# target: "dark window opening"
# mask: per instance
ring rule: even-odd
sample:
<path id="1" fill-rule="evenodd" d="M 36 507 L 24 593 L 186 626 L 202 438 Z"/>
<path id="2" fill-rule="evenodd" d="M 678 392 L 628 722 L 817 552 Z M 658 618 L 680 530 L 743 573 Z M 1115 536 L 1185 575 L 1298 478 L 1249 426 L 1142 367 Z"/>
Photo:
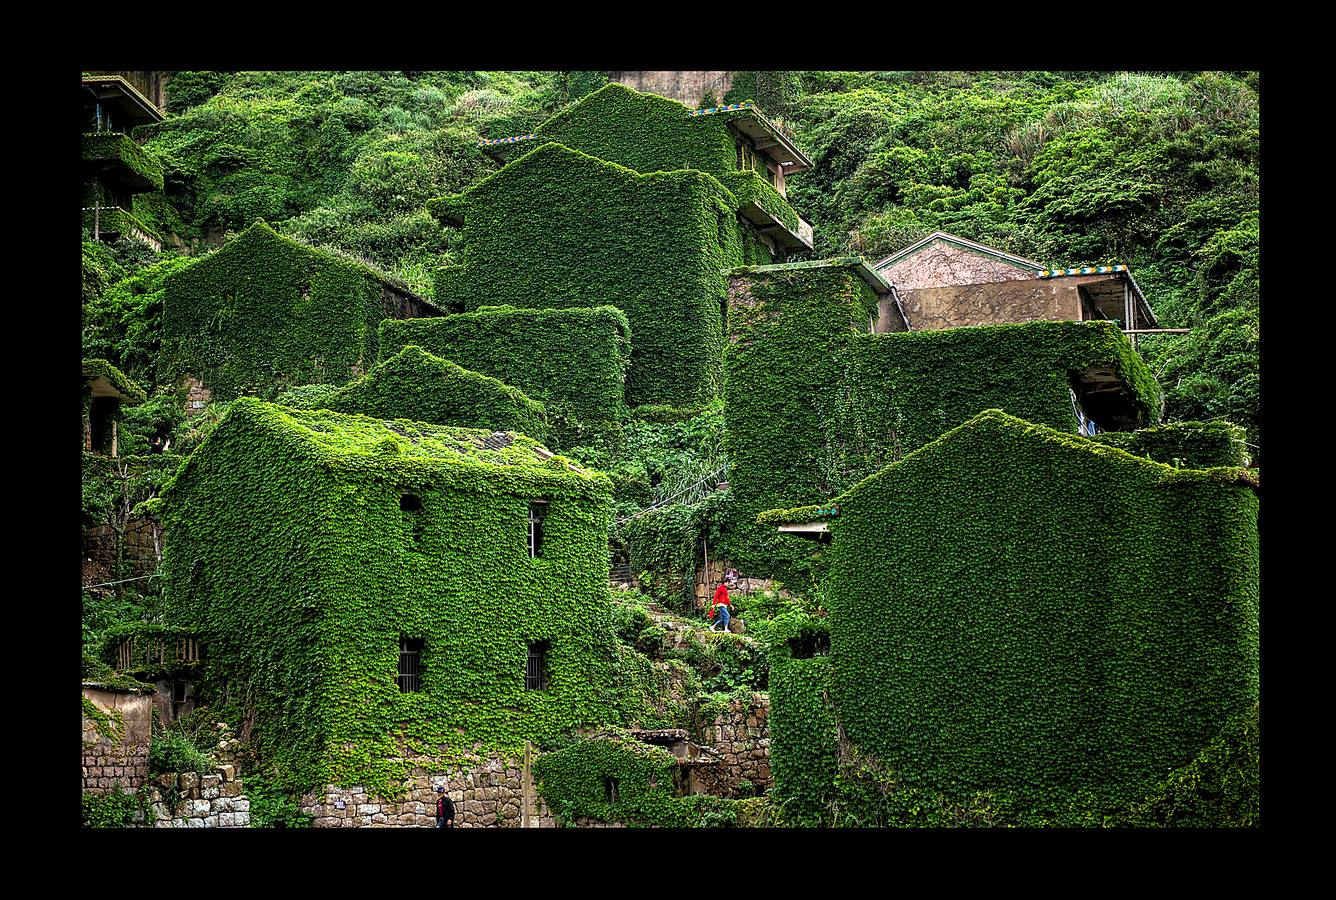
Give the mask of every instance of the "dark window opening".
<path id="1" fill-rule="evenodd" d="M 617 804 L 619 797 L 619 778 L 609 776 L 604 778 L 605 797 L 605 801 L 610 804 Z"/>
<path id="2" fill-rule="evenodd" d="M 91 400 L 89 412 L 90 444 L 88 448 L 92 453 L 102 455 L 114 455 L 113 439 L 115 415 L 118 405 L 118 399 L 107 397 L 95 397 Z"/>
<path id="3" fill-rule="evenodd" d="M 400 692 L 404 693 L 421 691 L 421 654 L 424 643 L 423 639 L 401 638 L 398 672 L 398 684 Z"/>
<path id="4" fill-rule="evenodd" d="M 546 641 L 529 644 L 526 668 L 525 683 L 525 691 L 540 691 L 548 689 L 547 653 L 551 645 Z"/>
<path id="5" fill-rule="evenodd" d="M 424 524 L 421 516 L 423 505 L 420 496 L 411 494 L 406 494 L 401 497 L 400 504 L 400 510 L 412 516 L 411 538 L 415 545 L 420 543 L 424 535 Z"/>
<path id="6" fill-rule="evenodd" d="M 816 656 L 829 656 L 830 644 L 830 638 L 828 632 L 806 632 L 788 640 L 792 659 L 807 659 Z"/>
<path id="7" fill-rule="evenodd" d="M 187 682 L 183 681 L 175 681 L 173 685 L 173 703 L 183 703 L 186 699 Z"/>
<path id="8" fill-rule="evenodd" d="M 530 558 L 541 558 L 544 539 L 544 522 L 548 509 L 548 501 L 534 501 L 529 504 L 528 531 L 528 549 Z"/>

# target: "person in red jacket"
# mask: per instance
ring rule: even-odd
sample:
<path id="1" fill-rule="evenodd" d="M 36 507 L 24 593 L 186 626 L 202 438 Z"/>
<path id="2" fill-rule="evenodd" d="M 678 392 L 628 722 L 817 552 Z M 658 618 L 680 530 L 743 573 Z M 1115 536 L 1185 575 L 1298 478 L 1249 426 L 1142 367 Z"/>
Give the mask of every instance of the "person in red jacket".
<path id="1" fill-rule="evenodd" d="M 727 586 L 721 582 L 716 589 L 709 614 L 710 619 L 714 619 L 717 613 L 724 632 L 729 631 L 730 619 L 730 604 Z M 710 630 L 714 630 L 713 624 Z"/>

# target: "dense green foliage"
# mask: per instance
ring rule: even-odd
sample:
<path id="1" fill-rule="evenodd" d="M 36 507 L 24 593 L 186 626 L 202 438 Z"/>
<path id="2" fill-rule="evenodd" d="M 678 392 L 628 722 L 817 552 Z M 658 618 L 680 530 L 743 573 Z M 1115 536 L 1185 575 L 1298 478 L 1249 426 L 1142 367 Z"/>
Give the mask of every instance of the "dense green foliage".
<path id="1" fill-rule="evenodd" d="M 753 97 L 767 110 L 784 116 L 817 167 L 791 182 L 790 199 L 816 226 L 817 254 L 858 252 L 874 260 L 939 229 L 1058 266 L 1111 262 L 1129 263 L 1163 326 L 1203 329 L 1187 337 L 1168 336 L 1144 343 L 1153 365 L 1164 368 L 1169 414 L 1174 418 L 1201 419 L 1223 416 L 1247 427 L 1255 445 L 1258 439 L 1257 353 L 1259 164 L 1259 81 L 1257 73 L 760 72 L 772 93 Z M 1228 317 L 1248 310 L 1250 325 Z"/>
<path id="2" fill-rule="evenodd" d="M 104 379 L 122 395 L 121 404 L 128 404 L 142 403 L 147 399 L 144 390 L 133 382 L 121 371 L 104 359 L 90 359 L 84 358 L 82 362 L 83 377 L 87 382 L 99 378 Z"/>
<path id="3" fill-rule="evenodd" d="M 373 365 L 378 349 L 377 325 L 385 316 L 382 279 L 370 268 L 277 234 L 260 221 L 211 256 L 169 274 L 163 286 L 163 318 L 158 380 L 168 384 L 188 373 L 202 380 L 218 400 L 249 394 L 270 397 L 293 384 L 341 382 Z"/>
<path id="4" fill-rule="evenodd" d="M 869 335 L 866 328 L 877 298 L 848 266 L 832 264 L 735 270 L 727 364 L 726 410 L 737 533 L 731 540 L 734 559 L 750 571 L 771 571 L 796 584 L 810 579 L 813 551 L 754 524 L 757 513 L 770 508 L 820 503 L 985 409 L 998 408 L 1033 422 L 1076 431 L 1070 391 L 1075 376 L 1094 366 L 1109 366 L 1127 383 L 1130 407 L 1141 421 L 1155 421 L 1161 394 L 1150 370 L 1111 323 L 1044 322 Z"/>
<path id="5" fill-rule="evenodd" d="M 1156 461 L 1178 467 L 1196 469 L 1246 466 L 1249 460 L 1242 428 L 1222 421 L 1210 422 L 1177 422 L 1130 432 L 1105 432 L 1092 437 L 1095 441 L 1117 447 L 1137 456 L 1145 456 Z"/>
<path id="6" fill-rule="evenodd" d="M 1080 810 L 1106 810 L 1144 795 L 1168 768 L 1188 762 L 1232 716 L 1256 701 L 1258 690 L 1258 559 L 1256 494 L 1240 469 L 1179 470 L 991 411 L 927 445 L 838 498 L 828 580 L 834 703 L 848 738 L 896 771 L 903 784 L 955 795 L 990 789 L 1050 821 L 1067 821 Z"/>
<path id="7" fill-rule="evenodd" d="M 117 790 L 102 794 L 86 792 L 82 793 L 81 810 L 81 828 L 127 828 L 143 821 L 149 810 L 147 790 L 142 788 L 136 792 L 125 792 Z"/>
<path id="8" fill-rule="evenodd" d="M 156 160 L 127 135 L 115 132 L 85 133 L 82 138 L 82 160 L 85 167 L 104 168 L 121 168 L 127 170 L 139 179 L 149 183 L 153 190 L 161 191 L 163 187 L 163 171 Z"/>
<path id="9" fill-rule="evenodd" d="M 431 354 L 414 345 L 410 345 L 376 366 L 366 375 L 337 390 L 319 393 L 306 403 L 300 401 L 291 405 L 390 419 L 401 418 L 437 424 L 516 431 L 540 441 L 546 439 L 547 427 L 543 405 L 528 398 L 520 390 Z"/>
<path id="10" fill-rule="evenodd" d="M 168 256 L 112 284 L 83 306 L 83 346 L 85 354 L 105 358 L 126 372 L 130 377 L 149 383 L 155 382 L 155 369 L 160 349 L 165 280 L 172 274 L 193 265 L 194 259 Z"/>
<path id="11" fill-rule="evenodd" d="M 627 403 L 706 403 L 717 394 L 720 379 L 722 268 L 743 262 L 736 199 L 716 179 L 692 169 L 643 174 L 550 142 L 522 156 L 461 195 L 434 201 L 428 207 L 445 221 L 463 220 L 460 264 L 440 269 L 435 294 L 438 304 L 472 309 L 498 303 L 534 308 L 612 305 L 626 312 L 633 337 L 626 391 Z"/>
<path id="12" fill-rule="evenodd" d="M 623 393 L 632 339 L 625 315 L 611 306 L 554 310 L 528 310 L 511 307 L 487 307 L 469 313 L 415 320 L 386 320 L 381 327 L 382 355 L 390 355 L 411 344 L 463 367 L 511 385 L 544 404 L 556 446 L 563 448 L 597 441 L 601 435 L 615 437 L 623 409 Z"/>
<path id="13" fill-rule="evenodd" d="M 534 772 L 545 801 L 569 825 L 575 817 L 638 825 L 653 825 L 663 827 L 724 827 L 741 824 L 757 816 L 764 801 L 723 799 L 704 795 L 674 796 L 674 781 L 677 758 L 667 750 L 645 744 L 616 729 L 608 729 L 556 751 L 545 754 L 534 762 Z"/>
<path id="14" fill-rule="evenodd" d="M 773 800 L 783 823 L 799 826 L 814 826 L 820 824 L 836 773 L 837 726 L 830 698 L 832 669 L 830 656 L 814 656 L 806 659 L 773 660 L 770 679 L 772 702 L 770 718 L 772 771 L 775 779 Z"/>
<path id="15" fill-rule="evenodd" d="M 1232 720 L 1189 764 L 1174 771 L 1147 796 L 1106 819 L 1104 824 L 1139 827 L 1252 827 L 1260 825 L 1260 706 L 1255 704 L 1251 709 Z"/>
<path id="16" fill-rule="evenodd" d="M 306 790 L 334 781 L 392 791 L 406 773 L 403 745 L 454 762 L 474 746 L 517 753 L 527 738 L 540 745 L 577 726 L 607 721 L 605 681 L 611 656 L 605 530 L 611 487 L 604 476 L 572 470 L 561 456 L 543 460 L 524 436 L 502 449 L 483 449 L 484 431 L 289 409 L 242 398 L 190 459 L 163 496 L 162 521 L 172 537 L 165 559 L 171 620 L 202 633 L 209 649 L 206 677 L 254 699 L 256 743 L 274 766 L 274 779 L 286 789 Z M 422 691 L 403 694 L 395 683 L 401 638 L 421 640 Z M 548 689 L 525 691 L 527 645 L 547 641 Z M 526 551 L 530 502 L 548 500 L 541 557 L 531 560 Z"/>

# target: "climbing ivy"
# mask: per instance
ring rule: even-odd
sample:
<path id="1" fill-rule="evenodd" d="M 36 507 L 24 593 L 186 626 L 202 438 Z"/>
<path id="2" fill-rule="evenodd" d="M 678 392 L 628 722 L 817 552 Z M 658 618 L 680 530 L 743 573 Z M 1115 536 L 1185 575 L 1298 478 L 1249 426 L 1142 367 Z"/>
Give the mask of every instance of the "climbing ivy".
<path id="1" fill-rule="evenodd" d="M 837 497 L 826 590 L 830 607 L 832 698 L 847 737 L 896 772 L 901 785 L 958 796 L 973 791 L 998 791 L 1029 814 L 1060 824 L 1085 810 L 1108 810 L 1144 795 L 1168 769 L 1189 761 L 1233 715 L 1258 699 L 1258 556 L 1256 480 L 1244 469 L 1179 470 L 989 410 Z M 776 748 L 782 747 L 781 669 L 775 668 Z"/>
<path id="2" fill-rule="evenodd" d="M 388 793 L 401 783 L 410 766 L 403 749 L 432 754 L 443 764 L 462 761 L 473 748 L 518 754 L 527 739 L 541 745 L 573 728 L 609 720 L 607 677 L 612 640 L 608 610 L 606 526 L 611 487 L 605 476 L 571 468 L 563 457 L 540 458 L 532 440 L 518 435 L 506 448 L 484 449 L 489 432 L 279 407 L 243 397 L 188 460 L 159 503 L 170 540 L 163 563 L 169 621 L 199 632 L 207 643 L 206 680 L 235 697 L 248 697 L 255 716 L 254 740 L 284 790 L 315 790 L 327 783 L 363 784 Z M 423 640 L 421 692 L 401 693 L 396 680 L 401 638 Z M 547 640 L 548 689 L 524 690 L 528 645 Z M 541 557 L 532 560 L 526 551 L 531 501 L 548 500 Z"/>
<path id="3" fill-rule="evenodd" d="M 1224 421 L 1207 422 L 1177 422 L 1131 432 L 1104 432 L 1093 437 L 1095 441 L 1120 448 L 1134 455 L 1147 457 L 1159 462 L 1185 468 L 1197 469 L 1223 466 L 1234 467 L 1247 465 L 1249 460 L 1243 428 Z"/>
<path id="4" fill-rule="evenodd" d="M 556 446 L 562 448 L 604 437 L 616 441 L 623 408 L 623 388 L 631 341 L 625 314 L 612 307 L 533 310 L 506 306 L 482 308 L 470 313 L 423 319 L 385 321 L 381 327 L 382 354 L 391 354 L 411 345 L 514 387 L 544 404 Z"/>
<path id="5" fill-rule="evenodd" d="M 610 728 L 558 750 L 543 755 L 534 762 L 533 769 L 540 792 L 548 805 L 569 827 L 576 817 L 628 824 L 667 827 L 722 827 L 748 824 L 750 819 L 762 819 L 764 800 L 732 800 L 704 795 L 674 796 L 675 772 L 679 759 L 667 750 L 639 742 L 621 729 Z"/>
<path id="6" fill-rule="evenodd" d="M 867 323 L 876 310 L 874 294 L 853 272 L 853 264 L 835 260 L 819 265 L 737 269 L 730 307 L 730 344 L 727 359 L 726 411 L 737 533 L 730 536 L 737 563 L 747 570 L 772 572 L 798 588 L 812 585 L 817 550 L 755 525 L 755 516 L 764 509 L 822 502 L 986 408 L 999 408 L 1032 421 L 1074 431 L 1078 428 L 1069 392 L 1075 375 L 1094 366 L 1109 366 L 1124 380 L 1132 407 L 1143 422 L 1157 419 L 1161 394 L 1151 372 L 1112 323 L 1039 322 L 916 332 L 867 334 Z"/>
<path id="7" fill-rule="evenodd" d="M 128 135 L 116 132 L 83 133 L 82 142 L 82 160 L 85 166 L 118 166 L 129 170 L 151 184 L 153 190 L 161 191 L 164 187 L 162 166 Z"/>
<path id="8" fill-rule="evenodd" d="M 382 299 L 385 279 L 367 266 L 279 235 L 260 220 L 212 255 L 170 275 L 163 286 L 162 347 L 158 362 L 158 381 L 165 384 L 188 374 L 201 379 L 219 401 L 250 393 L 270 398 L 293 384 L 340 383 L 372 366 L 378 354 L 377 326 L 386 315 Z"/>
<path id="9" fill-rule="evenodd" d="M 310 404 L 299 402 L 294 405 L 370 416 L 382 419 L 403 418 L 437 424 L 516 431 L 540 441 L 546 438 L 547 426 L 543 404 L 530 399 L 520 390 L 409 345 L 374 368 L 366 375 L 337 390 L 319 393 Z"/>

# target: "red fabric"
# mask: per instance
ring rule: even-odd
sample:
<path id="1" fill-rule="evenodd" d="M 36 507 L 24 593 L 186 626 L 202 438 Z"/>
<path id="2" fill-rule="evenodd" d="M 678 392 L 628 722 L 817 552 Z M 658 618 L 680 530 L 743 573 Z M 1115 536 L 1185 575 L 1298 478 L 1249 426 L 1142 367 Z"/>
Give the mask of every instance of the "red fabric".
<path id="1" fill-rule="evenodd" d="M 728 591 L 726 585 L 720 584 L 716 589 L 714 596 L 713 605 L 730 605 L 729 600 Z"/>

